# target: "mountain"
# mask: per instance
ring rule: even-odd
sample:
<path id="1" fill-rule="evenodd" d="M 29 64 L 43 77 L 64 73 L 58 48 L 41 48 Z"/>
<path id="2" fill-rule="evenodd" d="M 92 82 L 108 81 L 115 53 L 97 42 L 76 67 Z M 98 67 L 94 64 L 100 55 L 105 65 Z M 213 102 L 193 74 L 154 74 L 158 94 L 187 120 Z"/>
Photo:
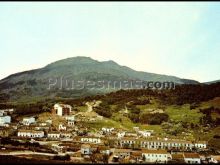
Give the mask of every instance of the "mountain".
<path id="1" fill-rule="evenodd" d="M 76 88 L 77 85 L 73 87 L 77 82 L 80 87 L 80 81 L 112 81 L 129 81 L 129 82 L 137 80 L 152 81 L 170 81 L 174 82 L 178 84 L 195 84 L 199 82 L 193 80 L 183 79 L 173 76 L 164 75 L 145 72 L 137 71 L 125 66 L 119 66 L 116 62 L 112 61 L 105 61 L 101 62 L 93 59 L 89 57 L 78 56 L 57 61 L 50 64 L 42 68 L 13 74 L 1 80 L 0 81 L 0 100 L 5 101 L 24 100 L 37 99 L 58 97 L 71 98 L 77 97 L 106 92 L 108 92 L 115 89 L 96 89 L 80 88 Z M 63 86 L 67 83 L 64 89 Z M 116 85 L 118 88 L 119 84 Z"/>
<path id="2" fill-rule="evenodd" d="M 204 84 L 211 84 L 220 82 L 220 80 L 213 80 L 215 81 L 204 82 Z"/>

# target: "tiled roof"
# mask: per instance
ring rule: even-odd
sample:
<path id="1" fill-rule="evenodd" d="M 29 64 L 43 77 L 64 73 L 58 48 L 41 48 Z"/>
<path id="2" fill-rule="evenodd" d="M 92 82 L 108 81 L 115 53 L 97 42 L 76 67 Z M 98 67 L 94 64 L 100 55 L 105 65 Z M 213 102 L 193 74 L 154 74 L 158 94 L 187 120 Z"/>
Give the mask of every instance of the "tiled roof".
<path id="1" fill-rule="evenodd" d="M 133 157 L 134 156 L 141 156 L 142 154 L 142 152 L 140 151 L 135 151 L 131 153 Z"/>
<path id="2" fill-rule="evenodd" d="M 184 153 L 184 158 L 200 158 L 199 154 L 197 153 Z"/>
<path id="3" fill-rule="evenodd" d="M 171 157 L 172 155 L 172 159 L 184 159 L 184 158 L 183 154 L 172 154 Z"/>
<path id="4" fill-rule="evenodd" d="M 98 146 L 98 149 L 101 150 L 108 150 L 111 149 L 107 146 Z"/>
<path id="5" fill-rule="evenodd" d="M 130 149 L 115 149 L 114 153 L 115 152 L 116 153 L 120 153 L 123 152 L 121 153 L 125 152 L 127 153 L 128 152 L 132 152 L 132 150 Z"/>
<path id="6" fill-rule="evenodd" d="M 45 133 L 43 131 L 29 130 L 18 130 L 18 132 L 32 133 Z"/>
<path id="7" fill-rule="evenodd" d="M 83 144 L 82 143 L 81 148 L 90 148 L 92 147 L 88 144 Z"/>
<path id="8" fill-rule="evenodd" d="M 60 134 L 60 132 L 56 131 L 52 131 L 48 132 L 48 134 Z"/>
<path id="9" fill-rule="evenodd" d="M 216 159 L 214 160 L 220 161 L 220 155 L 211 155 L 211 158 Z"/>
<path id="10" fill-rule="evenodd" d="M 207 144 L 207 141 L 196 141 L 198 142 L 194 142 L 197 144 Z"/>
<path id="11" fill-rule="evenodd" d="M 169 153 L 165 150 L 154 150 L 142 149 L 142 153 L 156 154 L 167 154 Z"/>

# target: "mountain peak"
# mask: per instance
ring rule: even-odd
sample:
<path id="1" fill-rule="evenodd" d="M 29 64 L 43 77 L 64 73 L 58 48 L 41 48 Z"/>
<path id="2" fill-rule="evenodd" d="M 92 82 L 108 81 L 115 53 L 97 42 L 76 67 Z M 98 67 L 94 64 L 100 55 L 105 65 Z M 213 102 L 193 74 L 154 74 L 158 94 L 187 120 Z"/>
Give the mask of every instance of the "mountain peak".
<path id="1" fill-rule="evenodd" d="M 118 65 L 115 61 L 111 60 L 107 60 L 109 61 L 104 61 L 101 63 L 112 65 Z"/>
<path id="2" fill-rule="evenodd" d="M 61 60 L 54 62 L 46 66 L 47 67 L 53 67 L 68 66 L 78 64 L 90 64 L 99 62 L 89 57 L 83 56 L 77 56 L 75 57 L 71 57 Z"/>

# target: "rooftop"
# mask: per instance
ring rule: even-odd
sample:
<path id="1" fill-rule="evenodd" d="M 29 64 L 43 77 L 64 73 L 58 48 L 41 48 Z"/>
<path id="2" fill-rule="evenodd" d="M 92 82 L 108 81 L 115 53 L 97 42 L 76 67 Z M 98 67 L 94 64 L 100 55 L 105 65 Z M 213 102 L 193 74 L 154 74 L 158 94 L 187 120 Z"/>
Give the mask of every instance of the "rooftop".
<path id="1" fill-rule="evenodd" d="M 200 158 L 200 155 L 197 153 L 184 153 L 184 158 Z"/>
<path id="2" fill-rule="evenodd" d="M 126 152 L 132 152 L 132 150 L 130 149 L 118 149 L 116 148 L 114 152 L 116 153 L 120 153 L 123 152 L 121 153 Z"/>
<path id="3" fill-rule="evenodd" d="M 184 159 L 184 158 L 183 154 L 172 154 L 171 157 L 172 155 L 172 159 Z"/>
<path id="4" fill-rule="evenodd" d="M 142 149 L 142 153 L 156 154 L 167 154 L 169 153 L 165 150 L 154 150 Z"/>

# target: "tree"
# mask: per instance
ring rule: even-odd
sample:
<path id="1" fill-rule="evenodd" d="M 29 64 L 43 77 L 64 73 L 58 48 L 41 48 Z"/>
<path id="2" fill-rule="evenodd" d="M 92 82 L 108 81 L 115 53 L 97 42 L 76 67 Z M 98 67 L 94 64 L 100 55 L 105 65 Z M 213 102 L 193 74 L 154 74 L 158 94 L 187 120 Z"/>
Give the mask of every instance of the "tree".
<path id="1" fill-rule="evenodd" d="M 109 155 L 105 154 L 103 154 L 103 162 L 104 164 L 108 164 Z"/>
<path id="2" fill-rule="evenodd" d="M 163 122 L 167 122 L 169 118 L 168 114 L 164 113 L 145 113 L 141 115 L 140 118 L 140 122 L 146 124 L 159 125 Z"/>

